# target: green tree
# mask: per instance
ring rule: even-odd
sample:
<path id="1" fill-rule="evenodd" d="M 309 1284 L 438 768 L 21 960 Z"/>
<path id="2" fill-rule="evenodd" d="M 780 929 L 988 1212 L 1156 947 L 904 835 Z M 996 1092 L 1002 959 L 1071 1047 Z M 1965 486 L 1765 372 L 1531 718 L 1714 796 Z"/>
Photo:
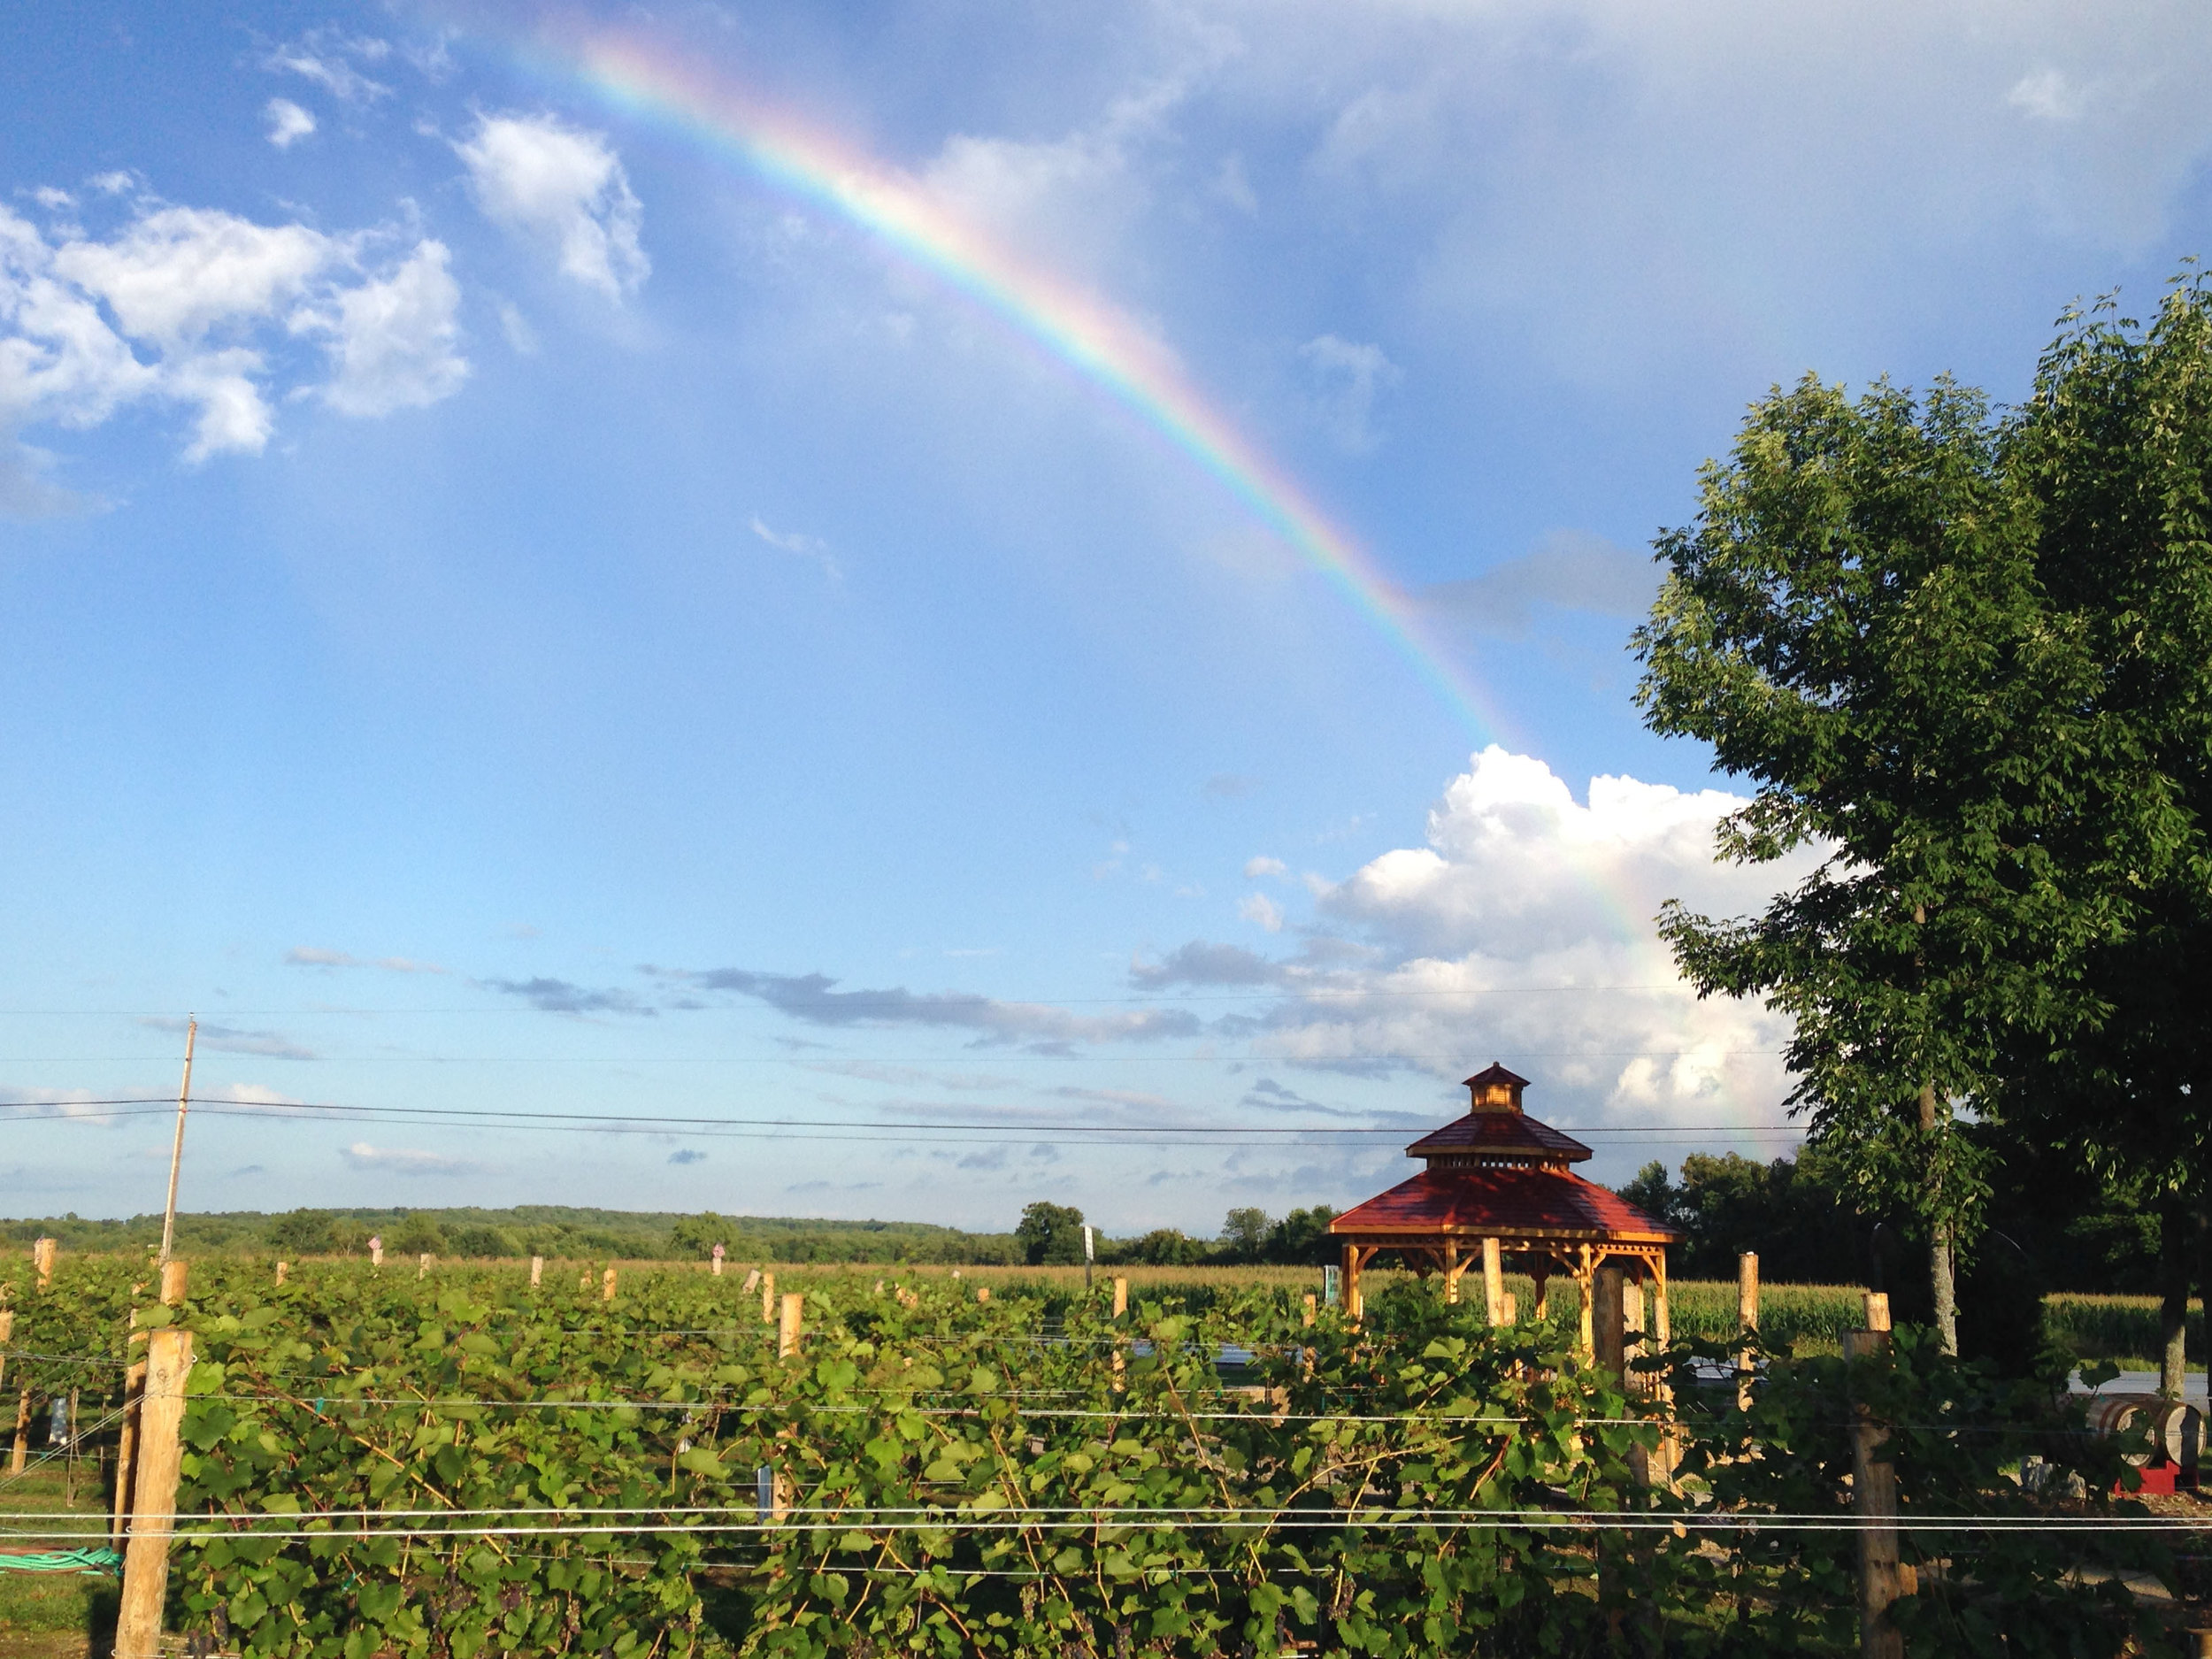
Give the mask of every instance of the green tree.
<path id="1" fill-rule="evenodd" d="M 1265 1258 L 1266 1248 L 1276 1224 L 1263 1210 L 1256 1207 L 1233 1208 L 1227 1212 L 1219 1241 L 1220 1253 L 1229 1262 L 1242 1263 L 1258 1263 Z"/>
<path id="2" fill-rule="evenodd" d="M 333 1254 L 338 1248 L 337 1231 L 331 1215 L 326 1211 L 300 1208 L 277 1218 L 269 1229 L 269 1240 L 274 1248 L 296 1256 Z"/>
<path id="3" fill-rule="evenodd" d="M 1014 1233 L 1025 1263 L 1031 1265 L 1080 1263 L 1084 1259 L 1082 1230 L 1085 1218 L 1080 1209 L 1040 1201 L 1026 1205 Z"/>
<path id="4" fill-rule="evenodd" d="M 1793 1018 L 1791 1109 L 1809 1113 L 1813 1140 L 1833 1149 L 1871 1209 L 1903 1205 L 1926 1234 L 1934 1316 L 1947 1350 L 1956 1350 L 1955 1252 L 1973 1241 L 1986 1181 L 1978 1144 L 1956 1130 L 1959 1109 L 1994 1110 L 2002 1045 L 2012 1033 L 2062 1031 L 2076 1016 L 2062 972 L 2095 925 L 2050 842 L 2078 818 L 2086 746 L 2078 700 L 2094 682 L 2084 638 L 2050 613 L 2039 581 L 2034 505 L 2004 462 L 2001 431 L 1978 392 L 1940 380 L 1923 399 L 1880 382 L 1855 401 L 1810 377 L 1755 404 L 1727 463 L 1706 466 L 1697 521 L 1656 544 L 1671 572 L 1634 646 L 1646 668 L 1637 695 L 1653 730 L 1704 740 L 1723 769 L 1755 782 L 1754 802 L 1723 826 L 1719 850 L 1732 862 L 1767 863 L 1807 848 L 1821 855 L 1812 873 L 1757 916 L 1717 920 L 1668 904 L 1660 929 L 1699 993 L 1760 997 Z"/>
<path id="5" fill-rule="evenodd" d="M 2041 527 L 2040 571 L 2054 607 L 2084 634 L 2096 677 L 2086 703 L 2096 718 L 2102 768 L 2128 779 L 2125 792 L 2087 803 L 2070 853 L 2098 879 L 2112 925 L 2083 952 L 2082 974 L 2091 1011 L 2064 1044 L 2022 1044 L 2005 1116 L 2016 1132 L 2071 1152 L 2108 1187 L 2135 1192 L 2157 1216 L 2164 1348 L 2161 1387 L 2177 1394 L 2185 1359 L 2185 1304 L 2212 1171 L 2212 855 L 2206 834 L 2212 819 L 2212 294 L 2202 277 L 2173 284 L 2147 329 L 2118 316 L 2110 303 L 2074 317 L 2040 364 L 2033 393 L 2016 418 L 2008 457 L 2034 502 Z"/>
<path id="6" fill-rule="evenodd" d="M 1337 1211 L 1326 1204 L 1291 1210 L 1286 1217 L 1270 1227 L 1263 1250 L 1265 1261 L 1282 1265 L 1323 1265 L 1334 1259 L 1338 1249 L 1328 1228 Z"/>
<path id="7" fill-rule="evenodd" d="M 446 1236 L 434 1217 L 426 1214 L 417 1213 L 404 1217 L 399 1221 L 387 1239 L 388 1252 L 399 1256 L 443 1254 L 449 1249 Z"/>

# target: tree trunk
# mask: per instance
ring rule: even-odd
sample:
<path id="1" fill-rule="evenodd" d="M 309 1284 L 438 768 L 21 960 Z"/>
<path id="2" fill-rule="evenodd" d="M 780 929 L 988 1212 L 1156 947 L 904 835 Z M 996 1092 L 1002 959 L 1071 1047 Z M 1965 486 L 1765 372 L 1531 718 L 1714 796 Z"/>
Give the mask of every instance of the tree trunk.
<path id="1" fill-rule="evenodd" d="M 1937 1204 L 1931 1225 L 1930 1266 L 1934 1316 L 1943 1352 L 1955 1356 L 1958 1351 L 1955 1253 L 1951 1225 L 1941 1210 L 1940 1194 L 1936 1194 Z M 1932 1137 L 1938 1126 L 1938 1100 L 1932 1079 L 1923 1082 L 1919 1094 L 1919 1121 L 1923 1132 Z"/>
<path id="2" fill-rule="evenodd" d="M 2190 1205 L 2177 1194 L 2162 1204 L 2160 1268 L 2162 1350 L 2159 1394 L 2179 1400 L 2185 1391 L 2186 1329 L 2193 1222 Z"/>

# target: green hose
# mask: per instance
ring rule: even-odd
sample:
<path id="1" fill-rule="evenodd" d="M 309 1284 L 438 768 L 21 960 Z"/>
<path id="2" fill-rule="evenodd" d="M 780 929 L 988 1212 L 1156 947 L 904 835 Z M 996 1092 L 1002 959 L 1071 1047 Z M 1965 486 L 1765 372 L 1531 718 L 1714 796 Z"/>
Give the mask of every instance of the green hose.
<path id="1" fill-rule="evenodd" d="M 0 1571 L 114 1573 L 120 1570 L 123 1556 L 117 1551 L 103 1548 L 89 1548 L 42 1553 L 22 1554 L 0 1553 Z"/>

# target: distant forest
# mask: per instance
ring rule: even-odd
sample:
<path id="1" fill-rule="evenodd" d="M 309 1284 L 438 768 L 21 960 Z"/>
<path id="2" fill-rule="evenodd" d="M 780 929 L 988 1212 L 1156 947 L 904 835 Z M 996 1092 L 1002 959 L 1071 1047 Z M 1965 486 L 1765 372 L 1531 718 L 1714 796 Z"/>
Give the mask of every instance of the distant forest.
<path id="1" fill-rule="evenodd" d="M 1042 1201 L 1028 1205 L 1012 1231 L 980 1233 L 927 1224 L 629 1211 L 562 1206 L 351 1209 L 180 1215 L 179 1248 L 184 1254 L 361 1255 L 374 1234 L 391 1254 L 467 1257 L 610 1256 L 666 1260 L 704 1257 L 718 1241 L 733 1262 L 974 1264 L 1079 1263 L 1083 1211 Z M 1884 1285 L 1907 1310 L 1927 1293 L 1916 1256 L 1924 1246 L 1908 1218 L 1862 1205 L 1829 1158 L 1809 1147 L 1795 1157 L 1761 1162 L 1732 1154 L 1690 1156 L 1676 1174 L 1655 1162 L 1619 1188 L 1623 1195 L 1686 1233 L 1671 1266 L 1679 1279 L 1732 1279 L 1738 1251 L 1756 1250 L 1767 1281 Z M 1991 1195 L 1988 1229 L 1973 1244 L 1966 1273 L 1977 1297 L 2026 1304 L 2047 1290 L 2150 1292 L 2161 1244 L 2156 1211 L 2114 1202 L 2067 1209 L 2054 1195 L 2082 1194 L 2080 1184 L 2041 1179 L 2032 1171 L 2016 1171 Z M 1210 1240 L 1164 1228 L 1126 1239 L 1094 1238 L 1098 1263 L 1165 1265 L 1319 1264 L 1336 1259 L 1325 1204 L 1274 1217 L 1256 1208 L 1233 1209 Z M 105 1221 L 71 1216 L 0 1221 L 0 1240 L 22 1245 L 50 1234 L 72 1251 L 152 1249 L 160 1237 L 157 1214 Z"/>

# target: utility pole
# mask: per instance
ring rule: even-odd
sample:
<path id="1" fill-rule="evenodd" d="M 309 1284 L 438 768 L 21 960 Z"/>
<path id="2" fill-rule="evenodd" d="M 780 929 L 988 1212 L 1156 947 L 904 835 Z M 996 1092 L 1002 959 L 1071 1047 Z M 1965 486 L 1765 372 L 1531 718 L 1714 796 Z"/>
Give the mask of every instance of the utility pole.
<path id="1" fill-rule="evenodd" d="M 190 1092 L 191 1075 L 196 1033 L 196 1016 L 189 1020 L 168 1185 L 159 1262 L 165 1264 L 172 1258 L 180 1169 Z"/>

